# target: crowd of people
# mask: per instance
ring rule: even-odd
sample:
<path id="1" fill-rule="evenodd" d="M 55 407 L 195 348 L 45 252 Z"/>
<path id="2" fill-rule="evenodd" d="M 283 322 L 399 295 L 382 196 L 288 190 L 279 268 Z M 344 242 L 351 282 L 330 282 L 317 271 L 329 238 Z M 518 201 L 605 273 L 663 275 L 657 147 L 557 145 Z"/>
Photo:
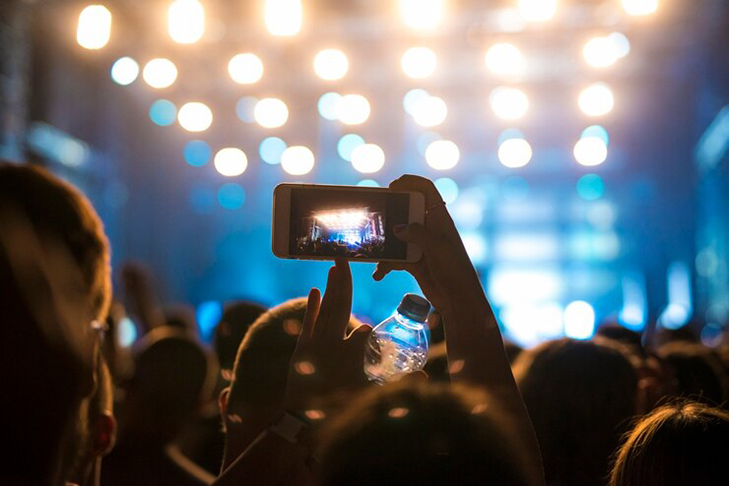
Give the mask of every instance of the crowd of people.
<path id="1" fill-rule="evenodd" d="M 454 224 L 435 186 L 428 179 L 405 175 L 390 184 L 395 190 L 423 192 L 428 210 L 424 224 L 396 226 L 397 238 L 421 247 L 424 257 L 417 263 L 381 262 L 372 276 L 378 282 L 394 271 L 410 272 L 432 305 L 430 357 L 426 369 L 384 386 L 370 385 L 363 372 L 364 346 L 371 330 L 351 315 L 353 283 L 347 260 L 338 258 L 329 271 L 326 288 L 268 309 L 250 302 L 229 302 L 216 329 L 213 349 L 201 345 L 193 315 L 186 308 L 161 306 L 149 273 L 139 265 L 127 265 L 115 272 L 117 284 L 112 292 L 109 244 L 100 220 L 89 201 L 73 186 L 35 166 L 0 163 L 0 370 L 4 392 L 0 434 L 7 447 L 0 454 L 0 485 L 365 485 L 382 484 L 611 486 L 726 485 L 729 479 L 728 347 L 705 348 L 689 333 L 667 333 L 649 340 L 616 324 L 602 326 L 592 340 L 557 339 L 526 350 L 503 341 L 497 321 Z M 132 316 L 142 335 L 130 350 L 118 346 L 116 328 L 124 315 Z"/>

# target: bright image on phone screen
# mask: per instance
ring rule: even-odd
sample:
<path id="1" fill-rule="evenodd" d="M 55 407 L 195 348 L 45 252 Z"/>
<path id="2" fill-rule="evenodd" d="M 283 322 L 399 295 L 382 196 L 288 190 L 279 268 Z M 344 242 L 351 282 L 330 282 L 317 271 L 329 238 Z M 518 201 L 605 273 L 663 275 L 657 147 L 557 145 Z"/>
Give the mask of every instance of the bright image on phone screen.
<path id="1" fill-rule="evenodd" d="M 292 189 L 291 193 L 290 232 L 289 250 L 291 254 L 300 256 L 343 257 L 354 259 L 405 259 L 407 254 L 407 244 L 396 238 L 393 233 L 393 227 L 400 224 L 408 224 L 410 195 L 384 192 L 373 192 L 350 190 L 324 190 Z"/>

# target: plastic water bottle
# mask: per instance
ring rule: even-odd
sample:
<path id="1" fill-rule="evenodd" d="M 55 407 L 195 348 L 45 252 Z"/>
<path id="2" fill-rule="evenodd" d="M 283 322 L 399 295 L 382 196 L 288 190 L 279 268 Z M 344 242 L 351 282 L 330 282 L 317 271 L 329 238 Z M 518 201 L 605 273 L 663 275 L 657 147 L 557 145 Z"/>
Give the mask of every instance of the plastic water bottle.
<path id="1" fill-rule="evenodd" d="M 428 345 L 428 337 L 425 325 L 431 306 L 427 300 L 415 294 L 406 294 L 392 316 L 376 326 L 369 337 L 365 352 L 364 369 L 366 374 L 370 380 L 382 384 L 392 381 L 396 381 L 406 374 L 422 369 L 427 361 Z"/>

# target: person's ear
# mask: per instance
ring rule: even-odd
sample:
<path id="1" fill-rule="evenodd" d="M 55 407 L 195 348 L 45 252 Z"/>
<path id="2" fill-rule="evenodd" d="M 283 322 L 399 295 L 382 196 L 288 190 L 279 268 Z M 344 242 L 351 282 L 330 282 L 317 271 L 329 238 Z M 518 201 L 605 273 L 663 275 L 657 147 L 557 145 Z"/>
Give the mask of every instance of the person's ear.
<path id="1" fill-rule="evenodd" d="M 96 457 L 103 457 L 111 451 L 115 443 L 117 427 L 117 423 L 115 418 L 112 413 L 107 411 L 102 413 L 97 417 L 94 438 L 94 447 L 93 452 Z"/>
<path id="2" fill-rule="evenodd" d="M 228 403 L 230 392 L 230 387 L 225 387 L 221 392 L 218 399 L 218 402 L 222 419 L 222 423 L 225 431 L 227 422 L 227 413 Z"/>

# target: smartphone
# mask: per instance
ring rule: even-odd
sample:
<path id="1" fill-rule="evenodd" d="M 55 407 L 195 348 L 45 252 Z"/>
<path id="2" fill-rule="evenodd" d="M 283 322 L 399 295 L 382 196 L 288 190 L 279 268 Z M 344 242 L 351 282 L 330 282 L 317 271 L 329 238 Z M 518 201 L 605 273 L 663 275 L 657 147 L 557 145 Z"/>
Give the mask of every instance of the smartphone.
<path id="1" fill-rule="evenodd" d="M 424 222 L 425 200 L 420 192 L 401 192 L 383 188 L 284 183 L 277 186 L 274 191 L 272 244 L 273 252 L 278 258 L 295 259 L 330 260 L 337 257 L 342 257 L 356 261 L 385 261 L 416 262 L 422 257 L 421 249 L 396 238 L 392 229 L 397 225 Z"/>

